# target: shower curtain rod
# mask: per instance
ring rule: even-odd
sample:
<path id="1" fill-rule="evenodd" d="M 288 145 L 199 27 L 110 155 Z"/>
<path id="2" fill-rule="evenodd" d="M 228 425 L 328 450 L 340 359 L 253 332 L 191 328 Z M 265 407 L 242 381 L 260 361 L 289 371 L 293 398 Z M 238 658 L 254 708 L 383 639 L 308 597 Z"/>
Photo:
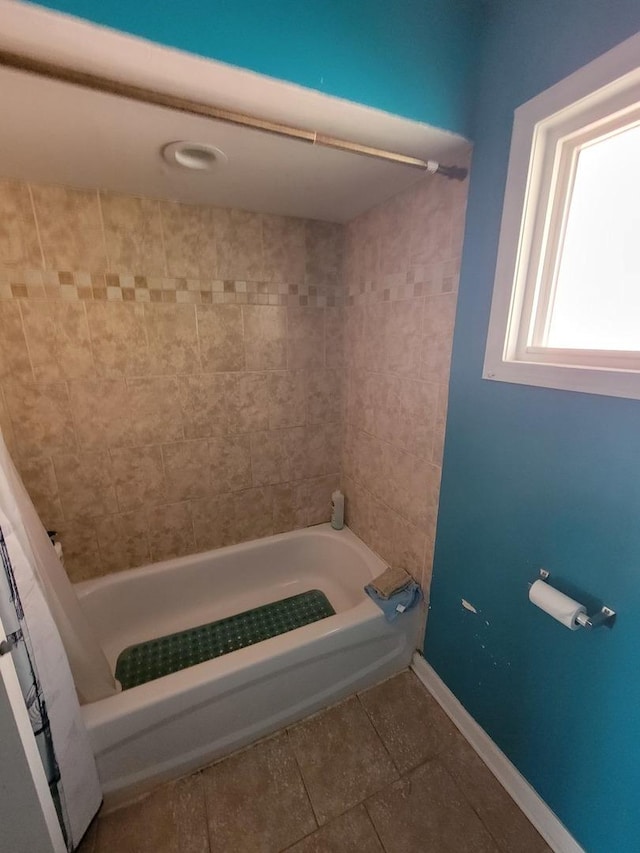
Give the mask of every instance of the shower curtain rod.
<path id="1" fill-rule="evenodd" d="M 257 130 L 319 146 L 366 156 L 463 181 L 468 169 L 456 166 L 445 166 L 433 160 L 424 160 L 293 126 L 192 100 L 186 98 L 131 84 L 8 51 L 0 49 L 0 65 L 104 93 L 123 97 L 139 102 L 169 108 L 187 113 Z"/>

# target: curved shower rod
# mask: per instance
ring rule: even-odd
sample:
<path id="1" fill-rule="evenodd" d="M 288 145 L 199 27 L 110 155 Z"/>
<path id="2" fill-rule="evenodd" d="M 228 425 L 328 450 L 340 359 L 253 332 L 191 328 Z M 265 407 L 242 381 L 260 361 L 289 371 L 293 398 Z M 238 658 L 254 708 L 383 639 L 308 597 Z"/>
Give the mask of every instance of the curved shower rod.
<path id="1" fill-rule="evenodd" d="M 446 166 L 434 160 L 424 160 L 395 152 L 365 145 L 324 134 L 207 104 L 182 97 L 127 83 L 31 57 L 0 49 L 0 67 L 7 67 L 100 92 L 127 98 L 138 102 L 165 107 L 187 113 L 257 130 L 316 145 L 370 157 L 457 180 L 464 180 L 468 173 L 468 169 L 457 166 Z"/>

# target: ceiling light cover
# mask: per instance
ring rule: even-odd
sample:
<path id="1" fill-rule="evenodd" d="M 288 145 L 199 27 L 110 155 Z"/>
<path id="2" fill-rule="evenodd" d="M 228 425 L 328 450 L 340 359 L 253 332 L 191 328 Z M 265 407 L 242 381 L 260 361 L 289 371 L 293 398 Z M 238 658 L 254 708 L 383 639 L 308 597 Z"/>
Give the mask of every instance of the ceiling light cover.
<path id="1" fill-rule="evenodd" d="M 209 144 L 185 141 L 176 141 L 163 146 L 162 153 L 163 157 L 171 166 L 183 168 L 195 171 L 211 171 L 225 165 L 229 161 L 225 153 L 218 148 Z"/>

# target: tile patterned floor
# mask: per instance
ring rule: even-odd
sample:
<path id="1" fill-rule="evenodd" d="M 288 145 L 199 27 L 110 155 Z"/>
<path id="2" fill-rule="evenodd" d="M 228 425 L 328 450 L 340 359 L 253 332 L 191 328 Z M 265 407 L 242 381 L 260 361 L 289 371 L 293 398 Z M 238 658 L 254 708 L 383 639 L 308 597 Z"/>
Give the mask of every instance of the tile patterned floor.
<path id="1" fill-rule="evenodd" d="M 405 672 L 190 776 L 159 788 L 141 800 L 95 819 L 78 853 L 328 853 L 534 853 L 550 853 L 547 845 L 411 671 Z"/>

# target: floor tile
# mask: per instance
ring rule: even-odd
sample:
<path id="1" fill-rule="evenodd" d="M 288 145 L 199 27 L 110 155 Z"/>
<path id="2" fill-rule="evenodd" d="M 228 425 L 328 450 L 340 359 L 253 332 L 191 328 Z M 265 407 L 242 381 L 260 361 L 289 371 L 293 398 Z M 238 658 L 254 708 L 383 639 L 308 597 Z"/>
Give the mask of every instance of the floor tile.
<path id="1" fill-rule="evenodd" d="M 424 764 L 367 801 L 366 806 L 374 825 L 387 853 L 480 853 L 498 853 L 498 848 L 479 818 L 468 803 L 452 778 L 436 758 Z"/>
<path id="2" fill-rule="evenodd" d="M 399 776 L 383 744 L 357 698 L 353 698 L 289 729 L 290 741 L 303 776 L 318 822 L 322 824 L 359 803 Z"/>
<path id="3" fill-rule="evenodd" d="M 283 733 L 219 763 L 203 772 L 206 795 L 211 850 L 217 853 L 275 853 L 289 846 L 315 830 L 317 826 L 295 759 L 288 743 L 287 733 Z"/>
<path id="4" fill-rule="evenodd" d="M 144 799 L 99 818 L 95 853 L 176 853 L 209 853 L 204 795 L 201 776 L 197 774 L 158 789 Z"/>
<path id="5" fill-rule="evenodd" d="M 441 755 L 440 760 L 453 777 L 504 853 L 544 853 L 551 850 L 509 795 L 468 743 L 461 738 L 452 749 Z"/>
<path id="6" fill-rule="evenodd" d="M 288 849 L 287 853 L 355 853 L 384 853 L 382 846 L 364 806 L 360 805 L 350 811 L 334 819 L 309 836 Z"/>
<path id="7" fill-rule="evenodd" d="M 382 739 L 399 771 L 403 773 L 418 766 L 451 746 L 462 738 L 455 726 L 413 673 L 408 670 L 360 694 L 360 699 L 376 730 Z"/>

